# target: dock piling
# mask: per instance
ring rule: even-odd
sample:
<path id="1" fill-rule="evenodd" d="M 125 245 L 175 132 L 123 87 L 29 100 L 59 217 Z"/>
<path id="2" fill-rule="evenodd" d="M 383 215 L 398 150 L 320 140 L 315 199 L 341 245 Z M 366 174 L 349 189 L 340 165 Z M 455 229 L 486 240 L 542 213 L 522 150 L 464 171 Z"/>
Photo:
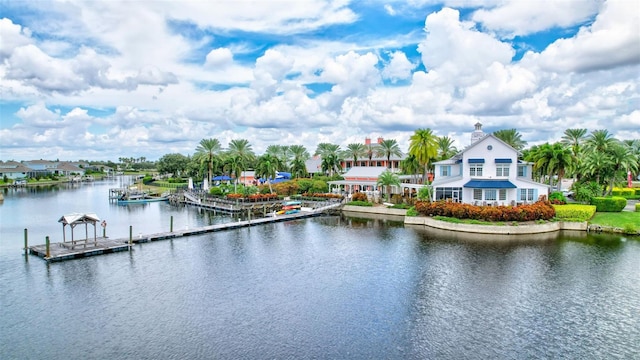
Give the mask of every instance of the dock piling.
<path id="1" fill-rule="evenodd" d="M 131 250 L 132 244 L 132 227 L 130 224 L 129 229 L 129 250 Z"/>
<path id="2" fill-rule="evenodd" d="M 46 243 L 45 241 L 46 249 L 46 257 L 47 259 L 50 258 L 50 240 L 49 236 L 46 236 Z"/>
<path id="3" fill-rule="evenodd" d="M 173 216 L 171 216 L 170 219 L 170 232 L 173 232 Z"/>
<path id="4" fill-rule="evenodd" d="M 24 246 L 25 256 L 28 260 L 28 251 L 29 253 L 28 244 L 28 231 L 25 227 L 24 232 Z"/>

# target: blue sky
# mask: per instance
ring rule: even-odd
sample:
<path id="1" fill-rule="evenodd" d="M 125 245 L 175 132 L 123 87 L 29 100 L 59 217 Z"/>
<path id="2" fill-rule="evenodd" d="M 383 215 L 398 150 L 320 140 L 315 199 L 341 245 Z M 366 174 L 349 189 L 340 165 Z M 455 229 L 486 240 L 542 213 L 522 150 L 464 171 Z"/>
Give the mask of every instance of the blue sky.
<path id="1" fill-rule="evenodd" d="M 120 157 L 142 157 L 154 160 L 168 153 L 192 154 L 201 139 L 215 137 L 225 146 L 232 139 L 247 138 L 258 155 L 270 144 L 303 145 L 312 153 L 320 142 L 342 145 L 379 137 L 397 140 L 406 152 L 410 135 L 418 128 L 432 128 L 437 135 L 453 137 L 459 149 L 467 145 L 474 124 L 479 121 L 487 132 L 514 127 L 530 145 L 558 141 L 566 128 L 609 129 L 618 139 L 640 139 L 640 4 L 636 1 L 573 0 L 541 1 L 464 0 L 354 1 L 143 1 L 0 1 L 0 160 L 55 159 L 116 160 Z"/>

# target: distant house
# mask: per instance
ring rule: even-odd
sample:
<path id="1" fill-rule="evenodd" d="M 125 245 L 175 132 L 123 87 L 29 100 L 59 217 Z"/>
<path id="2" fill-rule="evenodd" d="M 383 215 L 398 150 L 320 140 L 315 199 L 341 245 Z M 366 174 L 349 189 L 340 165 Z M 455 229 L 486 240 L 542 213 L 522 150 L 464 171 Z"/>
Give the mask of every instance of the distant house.
<path id="1" fill-rule="evenodd" d="M 23 161 L 23 164 L 32 170 L 29 173 L 29 177 L 47 176 L 54 173 L 57 166 L 57 162 L 46 160 L 31 160 L 27 161 Z"/>
<path id="2" fill-rule="evenodd" d="M 59 162 L 61 163 L 57 163 L 57 165 L 54 171 L 54 174 L 61 176 L 65 176 L 76 175 L 82 176 L 85 174 L 85 170 L 71 163 L 67 162 Z"/>
<path id="3" fill-rule="evenodd" d="M 307 160 L 306 159 L 305 165 L 307 172 L 311 177 L 315 174 L 322 174 L 322 168 L 321 166 L 322 162 L 320 157 L 319 156 L 315 156 L 311 158 Z"/>
<path id="4" fill-rule="evenodd" d="M 498 138 L 491 134 L 484 134 L 481 129 L 481 124 L 477 123 L 476 130 L 472 134 L 472 144 L 452 158 L 435 163 L 435 175 L 433 184 L 433 200 L 448 200 L 479 205 L 511 205 L 535 202 L 540 195 L 548 195 L 549 186 L 532 180 L 533 163 L 519 161 L 518 156 L 518 151 Z"/>
<path id="5" fill-rule="evenodd" d="M 0 161 L 0 178 L 4 178 L 5 176 L 9 179 L 14 179 L 12 180 L 27 178 L 29 173 L 33 170 L 19 162 L 14 161 L 10 161 L 4 162 Z"/>
<path id="6" fill-rule="evenodd" d="M 378 178 L 383 172 L 387 171 L 387 167 L 371 167 L 366 166 L 362 167 L 353 167 L 344 174 L 342 176 L 345 180 L 328 181 L 330 188 L 337 188 L 341 192 L 350 194 L 351 193 L 363 191 L 377 191 L 378 187 L 377 182 Z"/>

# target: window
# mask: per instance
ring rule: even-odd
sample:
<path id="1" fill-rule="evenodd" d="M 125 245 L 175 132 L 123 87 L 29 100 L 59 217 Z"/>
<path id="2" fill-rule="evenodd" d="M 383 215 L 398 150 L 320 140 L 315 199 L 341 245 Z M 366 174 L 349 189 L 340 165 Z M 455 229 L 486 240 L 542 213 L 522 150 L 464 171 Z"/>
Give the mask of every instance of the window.
<path id="1" fill-rule="evenodd" d="M 520 189 L 520 200 L 525 201 L 534 201 L 534 189 Z"/>
<path id="2" fill-rule="evenodd" d="M 507 197 L 507 190 L 505 189 L 500 189 L 499 192 L 499 200 L 502 201 L 506 201 Z"/>
<path id="3" fill-rule="evenodd" d="M 471 163 L 470 165 L 469 163 L 470 176 L 475 177 L 473 176 L 480 177 L 481 177 L 483 172 L 483 164 L 479 163 Z"/>
<path id="4" fill-rule="evenodd" d="M 491 201 L 495 201 L 497 199 L 496 194 L 496 190 L 494 189 L 488 189 L 486 190 L 485 191 L 485 200 Z"/>
<path id="5" fill-rule="evenodd" d="M 445 200 L 450 199 L 456 202 L 460 201 L 461 199 L 462 192 L 462 188 L 457 188 L 445 187 L 439 188 L 439 187 L 435 189 L 435 199 L 438 200 Z"/>
<path id="6" fill-rule="evenodd" d="M 445 176 L 450 176 L 451 174 L 451 167 L 449 166 L 441 166 L 440 169 L 440 175 L 444 177 Z"/>
<path id="7" fill-rule="evenodd" d="M 496 176 L 499 177 L 508 177 L 509 175 L 509 169 L 510 165 L 508 164 L 496 164 Z"/>
<path id="8" fill-rule="evenodd" d="M 518 168 L 518 172 L 517 176 L 520 177 L 526 177 L 527 175 L 526 168 L 527 167 L 523 165 L 519 165 Z"/>
<path id="9" fill-rule="evenodd" d="M 480 189 L 473 189 L 473 199 L 476 200 L 482 200 L 482 190 Z"/>

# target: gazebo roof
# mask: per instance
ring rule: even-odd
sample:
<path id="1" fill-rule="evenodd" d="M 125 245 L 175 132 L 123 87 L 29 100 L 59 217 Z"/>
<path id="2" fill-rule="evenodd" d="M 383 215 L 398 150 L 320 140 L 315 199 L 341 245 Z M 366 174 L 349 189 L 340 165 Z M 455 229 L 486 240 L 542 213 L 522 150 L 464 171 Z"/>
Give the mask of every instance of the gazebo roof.
<path id="1" fill-rule="evenodd" d="M 80 213 L 73 213 L 71 214 L 63 215 L 58 221 L 64 225 L 68 225 L 85 223 L 94 223 L 100 221 L 99 217 L 94 213 L 88 213 L 84 214 Z"/>

